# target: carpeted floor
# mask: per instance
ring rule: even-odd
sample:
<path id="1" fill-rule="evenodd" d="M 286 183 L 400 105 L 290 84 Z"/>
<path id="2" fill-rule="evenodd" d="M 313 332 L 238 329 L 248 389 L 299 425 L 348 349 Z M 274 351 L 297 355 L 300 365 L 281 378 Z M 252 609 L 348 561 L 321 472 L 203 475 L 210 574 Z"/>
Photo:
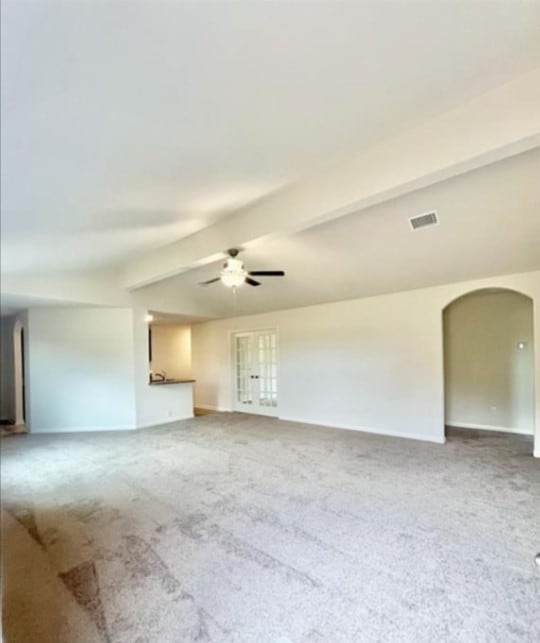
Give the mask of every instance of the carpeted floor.
<path id="1" fill-rule="evenodd" d="M 134 432 L 13 437 L 2 441 L 4 643 L 180 643 L 186 641 L 283 642 L 502 642 L 540 640 L 540 570 L 533 561 L 540 548 L 540 462 L 531 458 L 532 441 L 521 436 L 451 431 L 446 446 L 320 428 L 239 414 L 213 414 L 168 426 Z"/>
<path id="2" fill-rule="evenodd" d="M 9 437 L 17 435 L 25 432 L 26 428 L 24 424 L 20 424 L 2 423 L 0 426 L 1 437 Z"/>

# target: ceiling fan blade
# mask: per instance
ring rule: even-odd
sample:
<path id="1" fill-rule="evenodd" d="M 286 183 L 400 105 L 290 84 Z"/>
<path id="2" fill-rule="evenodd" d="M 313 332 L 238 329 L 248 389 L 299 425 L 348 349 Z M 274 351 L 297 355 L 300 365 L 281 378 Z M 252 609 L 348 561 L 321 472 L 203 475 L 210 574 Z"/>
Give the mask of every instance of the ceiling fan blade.
<path id="1" fill-rule="evenodd" d="M 251 277 L 246 277 L 245 282 L 250 285 L 253 286 L 259 286 L 261 285 L 260 282 L 250 278 Z"/>
<path id="2" fill-rule="evenodd" d="M 255 276 L 285 276 L 285 272 L 281 270 L 262 270 L 260 271 L 249 271 L 248 275 Z"/>
<path id="3" fill-rule="evenodd" d="M 213 283 L 220 281 L 220 277 L 218 277 L 202 282 L 201 282 L 197 285 L 202 286 L 206 286 Z"/>

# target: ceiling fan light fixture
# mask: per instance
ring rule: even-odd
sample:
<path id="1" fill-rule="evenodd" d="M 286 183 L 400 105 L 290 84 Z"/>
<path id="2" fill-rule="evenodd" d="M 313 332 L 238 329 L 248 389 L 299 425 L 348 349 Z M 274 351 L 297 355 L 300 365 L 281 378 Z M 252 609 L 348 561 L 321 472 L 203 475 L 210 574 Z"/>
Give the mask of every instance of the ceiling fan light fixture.
<path id="1" fill-rule="evenodd" d="M 232 248 L 226 251 L 228 257 L 224 264 L 218 276 L 199 283 L 199 286 L 205 287 L 220 281 L 224 286 L 235 289 L 245 283 L 253 287 L 257 287 L 261 286 L 261 282 L 252 277 L 284 277 L 286 273 L 282 270 L 263 270 L 247 271 L 242 261 L 236 258 L 240 250 L 237 248 Z"/>
<path id="2" fill-rule="evenodd" d="M 232 288 L 238 287 L 245 283 L 247 273 L 242 262 L 231 257 L 226 263 L 220 274 L 221 282 L 226 286 Z"/>
<path id="3" fill-rule="evenodd" d="M 224 285 L 228 287 L 237 287 L 241 285 L 245 282 L 245 278 L 246 278 L 245 274 L 222 270 L 221 275 L 221 280 Z"/>

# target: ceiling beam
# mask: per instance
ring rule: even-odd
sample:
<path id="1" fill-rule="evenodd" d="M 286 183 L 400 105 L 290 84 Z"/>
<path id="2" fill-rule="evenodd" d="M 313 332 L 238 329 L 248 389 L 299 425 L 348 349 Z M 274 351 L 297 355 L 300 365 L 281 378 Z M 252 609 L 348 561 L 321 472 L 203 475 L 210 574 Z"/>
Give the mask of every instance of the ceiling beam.
<path id="1" fill-rule="evenodd" d="M 444 113 L 419 126 L 363 151 L 350 160 L 282 190 L 192 235 L 130 261 L 120 270 L 120 281 L 123 288 L 134 289 L 218 260 L 226 247 L 249 246 L 269 237 L 290 234 L 345 215 L 536 147 L 540 144 L 540 68 L 516 80 L 487 92 L 452 110 Z"/>

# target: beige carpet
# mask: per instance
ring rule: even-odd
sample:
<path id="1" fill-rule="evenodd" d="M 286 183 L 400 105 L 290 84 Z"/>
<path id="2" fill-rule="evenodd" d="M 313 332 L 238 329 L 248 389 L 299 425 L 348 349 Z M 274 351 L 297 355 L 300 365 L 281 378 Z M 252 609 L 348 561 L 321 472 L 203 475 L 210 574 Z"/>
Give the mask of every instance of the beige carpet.
<path id="1" fill-rule="evenodd" d="M 276 642 L 392 642 L 425 641 L 502 642 L 540 640 L 540 572 L 533 559 L 540 546 L 540 463 L 530 458 L 531 440 L 520 436 L 454 431 L 444 446 L 313 427 L 238 414 L 213 414 L 168 426 L 134 432 L 13 437 L 2 441 L 4 643 L 176 643 L 187 641 Z"/>

